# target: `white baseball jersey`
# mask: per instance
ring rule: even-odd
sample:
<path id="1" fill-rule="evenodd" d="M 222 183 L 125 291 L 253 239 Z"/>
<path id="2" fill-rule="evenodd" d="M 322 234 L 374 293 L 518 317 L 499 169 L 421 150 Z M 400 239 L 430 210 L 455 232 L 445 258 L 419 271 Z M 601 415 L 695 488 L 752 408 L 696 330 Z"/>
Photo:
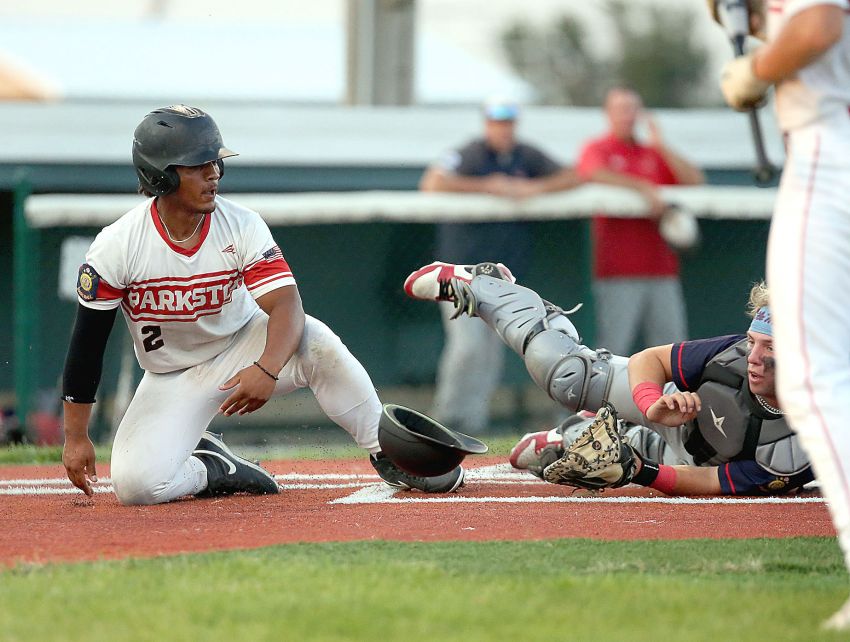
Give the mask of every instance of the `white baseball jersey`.
<path id="1" fill-rule="evenodd" d="M 847 115 L 850 104 L 850 0 L 768 0 L 767 29 L 768 40 L 773 40 L 787 21 L 799 12 L 817 5 L 834 5 L 844 9 L 843 38 L 822 56 L 800 71 L 793 77 L 778 84 L 776 91 L 776 109 L 780 127 L 785 131 L 803 126 L 821 118 L 829 117 L 838 112 Z"/>
<path id="2" fill-rule="evenodd" d="M 233 339 L 235 333 L 249 322 L 259 309 L 255 299 L 277 288 L 296 284 L 292 274 L 268 227 L 258 214 L 223 198 L 216 196 L 216 208 L 203 222 L 199 243 L 192 249 L 181 248 L 169 240 L 156 209 L 156 199 L 147 200 L 102 230 L 90 247 L 79 273 L 78 294 L 81 305 L 98 309 L 112 309 L 120 305 L 133 339 L 139 364 L 148 372 L 165 373 L 197 365 L 221 353 Z"/>

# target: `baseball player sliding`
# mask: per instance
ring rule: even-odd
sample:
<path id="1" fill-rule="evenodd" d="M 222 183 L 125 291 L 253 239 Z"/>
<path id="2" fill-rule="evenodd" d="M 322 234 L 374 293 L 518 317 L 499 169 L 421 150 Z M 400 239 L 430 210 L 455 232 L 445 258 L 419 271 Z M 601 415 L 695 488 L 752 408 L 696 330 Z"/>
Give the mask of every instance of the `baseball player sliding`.
<path id="1" fill-rule="evenodd" d="M 779 123 L 786 136 L 787 156 L 772 222 L 768 246 L 767 276 L 772 289 L 777 358 L 783 364 L 777 375 L 778 395 L 789 419 L 809 453 L 828 502 L 848 569 L 850 564 L 850 433 L 846 428 L 846 410 L 850 395 L 850 324 L 847 319 L 850 296 L 850 100 L 850 4 L 847 0 L 768 0 L 765 16 L 755 10 L 750 16 L 752 27 L 766 26 L 766 44 L 727 65 L 720 83 L 728 104 L 737 109 L 746 109 L 762 101 L 769 86 L 776 83 L 776 110 Z M 829 629 L 850 629 L 850 600 L 824 625 Z"/>
<path id="2" fill-rule="evenodd" d="M 577 330 L 562 309 L 543 300 L 537 293 L 514 282 L 511 272 L 502 264 L 455 265 L 437 261 L 412 272 L 406 279 L 404 289 L 414 299 L 453 302 L 456 317 L 464 314 L 478 316 L 523 360 L 532 380 L 553 399 L 570 410 L 599 412 L 595 421 L 571 420 L 554 430 L 525 435 L 511 452 L 510 461 L 515 467 L 527 469 L 549 482 L 593 489 L 617 487 L 633 483 L 657 489 L 669 495 L 768 495 L 795 492 L 813 479 L 811 466 L 797 438 L 789 428 L 775 399 L 769 295 L 762 283 L 751 289 L 749 308 L 753 320 L 746 335 L 731 335 L 652 347 L 629 358 L 582 346 Z M 618 426 L 618 418 L 632 425 Z"/>
<path id="3" fill-rule="evenodd" d="M 69 479 L 89 496 L 97 479 L 94 448 L 88 436 L 88 425 L 101 374 L 104 349 L 119 306 L 124 314 L 144 375 L 114 438 L 110 476 L 117 496 L 123 504 L 157 504 L 187 495 L 262 494 L 279 492 L 274 478 L 258 465 L 234 454 L 216 434 L 205 431 L 215 414 L 245 414 L 260 408 L 271 396 L 310 386 L 324 412 L 371 454 L 370 460 L 381 477 L 392 486 L 447 493 L 462 485 L 464 473 L 460 466 L 442 476 L 423 478 L 405 474 L 380 452 L 378 429 L 382 407 L 368 374 L 327 325 L 304 313 L 294 276 L 265 222 L 256 213 L 218 196 L 218 185 L 224 169 L 223 159 L 236 154 L 225 147 L 214 119 L 199 109 L 177 104 L 148 113 L 134 132 L 133 160 L 142 193 L 150 197 L 100 232 L 88 251 L 78 279 L 79 308 L 63 374 L 65 447 L 62 457 Z"/>

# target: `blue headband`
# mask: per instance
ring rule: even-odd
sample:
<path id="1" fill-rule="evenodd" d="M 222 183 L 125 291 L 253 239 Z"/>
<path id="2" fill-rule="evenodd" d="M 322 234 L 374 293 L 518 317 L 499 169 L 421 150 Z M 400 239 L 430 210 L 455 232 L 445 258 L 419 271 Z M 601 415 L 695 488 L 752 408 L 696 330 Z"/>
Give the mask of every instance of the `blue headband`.
<path id="1" fill-rule="evenodd" d="M 772 337 L 772 329 L 771 314 L 768 306 L 764 306 L 759 308 L 750 325 L 750 331 L 768 335 Z"/>

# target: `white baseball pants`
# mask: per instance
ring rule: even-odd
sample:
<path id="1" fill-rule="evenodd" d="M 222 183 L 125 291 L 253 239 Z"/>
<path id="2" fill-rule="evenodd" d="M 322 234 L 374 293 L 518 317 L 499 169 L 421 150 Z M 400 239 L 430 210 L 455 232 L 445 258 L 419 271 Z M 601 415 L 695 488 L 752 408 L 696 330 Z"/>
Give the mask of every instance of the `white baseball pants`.
<path id="1" fill-rule="evenodd" d="M 767 270 L 774 329 L 774 343 L 777 356 L 777 386 L 780 403 L 810 456 L 818 480 L 828 503 L 848 567 L 850 563 L 850 430 L 846 424 L 850 400 L 850 114 L 845 113 L 792 132 L 788 138 L 788 153 L 769 236 Z"/>
<path id="2" fill-rule="evenodd" d="M 233 390 L 221 392 L 219 386 L 260 356 L 265 346 L 268 315 L 260 312 L 234 336 L 233 343 L 216 357 L 191 368 L 164 374 L 146 372 L 118 429 L 113 445 L 111 475 L 116 495 L 123 504 L 157 504 L 199 492 L 206 487 L 206 469 L 202 462 L 191 455 L 204 431 L 217 413 L 220 405 Z M 371 452 L 379 451 L 377 435 L 382 406 L 368 374 L 337 336 L 321 321 L 307 315 L 303 336 L 297 351 L 282 370 L 274 394 L 279 396 L 309 385 L 327 416 L 347 431 L 359 446 Z"/>

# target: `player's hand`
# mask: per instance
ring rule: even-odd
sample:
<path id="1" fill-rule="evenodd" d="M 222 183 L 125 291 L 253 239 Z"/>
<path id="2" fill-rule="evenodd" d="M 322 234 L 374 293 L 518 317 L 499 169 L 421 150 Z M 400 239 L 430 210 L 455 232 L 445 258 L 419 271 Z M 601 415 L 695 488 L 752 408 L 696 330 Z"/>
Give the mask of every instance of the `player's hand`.
<path id="1" fill-rule="evenodd" d="M 98 482 L 95 465 L 95 454 L 94 445 L 88 437 L 70 437 L 66 435 L 62 458 L 68 478 L 74 486 L 82 490 L 90 498 L 94 493 L 91 483 Z"/>
<path id="2" fill-rule="evenodd" d="M 660 129 L 654 117 L 648 112 L 641 112 L 641 117 L 647 128 L 648 140 L 649 146 L 655 148 L 663 147 L 664 144 Z"/>
<path id="3" fill-rule="evenodd" d="M 648 183 L 640 190 L 649 207 L 648 214 L 651 218 L 658 219 L 661 217 L 668 208 L 668 204 L 663 199 L 658 189 L 653 185 Z"/>
<path id="4" fill-rule="evenodd" d="M 672 427 L 679 426 L 695 418 L 701 407 L 701 401 L 697 393 L 678 391 L 669 395 L 663 395 L 647 409 L 646 416 L 652 422 Z"/>
<path id="5" fill-rule="evenodd" d="M 512 197 L 514 190 L 514 182 L 511 177 L 501 173 L 494 173 L 483 178 L 483 191 L 496 196 L 507 197 Z"/>
<path id="6" fill-rule="evenodd" d="M 233 393 L 229 395 L 221 405 L 219 411 L 226 416 L 237 414 L 241 415 L 255 411 L 264 405 L 274 392 L 276 381 L 255 365 L 251 365 L 241 370 L 218 388 L 223 391 L 234 389 Z"/>
<path id="7" fill-rule="evenodd" d="M 515 177 L 512 181 L 511 198 L 519 200 L 540 195 L 543 191 L 540 182 L 535 180 L 529 179 L 522 177 Z"/>
<path id="8" fill-rule="evenodd" d="M 755 52 L 738 57 L 727 63 L 722 72 L 720 84 L 722 92 L 727 103 L 733 108 L 739 111 L 747 111 L 758 107 L 764 103 L 770 84 L 755 76 L 753 65 Z"/>

